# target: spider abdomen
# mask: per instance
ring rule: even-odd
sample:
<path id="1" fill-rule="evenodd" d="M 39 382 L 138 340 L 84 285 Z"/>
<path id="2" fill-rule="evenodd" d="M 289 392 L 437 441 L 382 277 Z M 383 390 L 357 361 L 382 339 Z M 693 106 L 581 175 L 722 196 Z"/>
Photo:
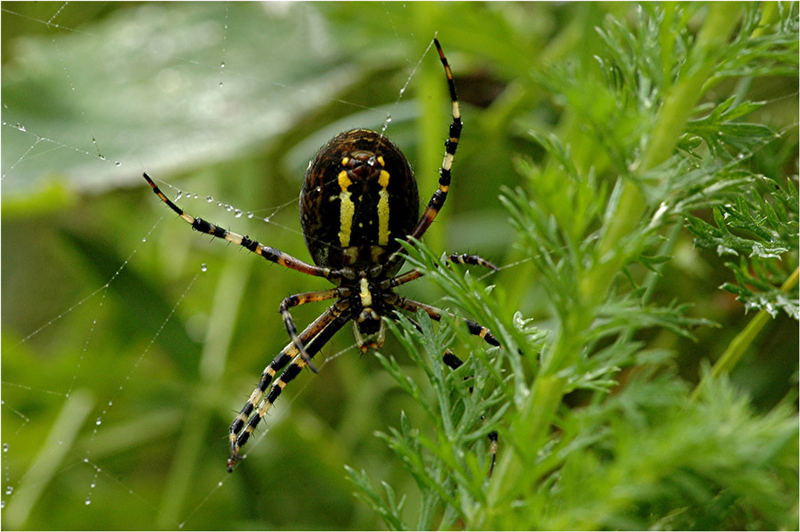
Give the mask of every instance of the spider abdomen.
<path id="1" fill-rule="evenodd" d="M 395 238 L 403 238 L 413 230 L 419 215 L 418 191 L 412 169 L 402 152 L 386 137 L 377 132 L 365 129 L 355 129 L 338 134 L 321 148 L 310 164 L 306 173 L 300 199 L 301 222 L 307 246 L 315 263 L 324 267 L 363 269 L 385 262 L 391 254 L 400 247 Z"/>

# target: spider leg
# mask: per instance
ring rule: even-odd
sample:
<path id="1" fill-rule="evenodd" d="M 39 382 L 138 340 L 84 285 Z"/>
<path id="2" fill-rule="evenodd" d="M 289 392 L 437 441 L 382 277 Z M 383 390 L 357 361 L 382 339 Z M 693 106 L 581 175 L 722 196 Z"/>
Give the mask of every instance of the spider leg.
<path id="1" fill-rule="evenodd" d="M 470 319 L 458 317 L 435 307 L 417 301 L 398 296 L 387 303 L 407 311 L 414 312 L 420 309 L 424 310 L 432 319 L 439 321 L 441 317 L 445 313 L 459 320 L 463 320 L 466 324 L 471 334 L 479 336 L 491 345 L 496 346 L 500 345 L 489 329 Z"/>
<path id="2" fill-rule="evenodd" d="M 265 417 L 270 408 L 287 384 L 296 377 L 307 363 L 302 357 L 296 345 L 292 342 L 284 348 L 281 352 L 265 370 L 259 383 L 244 407 L 231 426 L 229 437 L 231 447 L 227 467 L 228 472 L 232 472 L 235 464 L 239 459 L 241 450 L 255 430 L 261 419 Z M 302 342 L 307 342 L 306 352 L 311 359 L 331 337 L 350 319 L 349 304 L 345 301 L 338 301 L 298 335 Z M 292 363 L 283 371 L 278 379 L 271 387 L 266 397 L 262 397 L 277 371 L 286 366 L 291 359 Z M 258 401 L 258 407 L 255 413 L 248 419 Z"/>
<path id="3" fill-rule="evenodd" d="M 452 254 L 447 258 L 450 262 L 462 264 L 476 265 L 490 269 L 493 271 L 498 271 L 498 268 L 490 262 L 476 255 L 462 254 Z M 404 274 L 382 281 L 379 286 L 383 290 L 389 289 L 412 281 L 421 277 L 425 274 L 417 269 L 413 269 Z"/>
<path id="4" fill-rule="evenodd" d="M 143 176 L 158 197 L 185 221 L 191 225 L 193 229 L 228 241 L 241 246 L 258 255 L 262 256 L 267 260 L 309 275 L 324 277 L 330 279 L 337 279 L 341 276 L 338 271 L 312 265 L 304 262 L 290 255 L 269 246 L 265 246 L 257 241 L 228 230 L 200 218 L 195 218 L 184 211 L 163 194 L 159 188 L 145 172 Z"/>
<path id="5" fill-rule="evenodd" d="M 452 119 L 449 129 L 449 135 L 445 143 L 445 151 L 442 164 L 439 173 L 438 189 L 433 194 L 427 206 L 414 229 L 407 235 L 418 239 L 421 238 L 433 221 L 444 204 L 450 187 L 452 165 L 458 145 L 462 128 L 461 113 L 451 70 L 438 39 L 433 39 L 446 74 L 452 107 Z M 388 260 L 387 269 L 391 268 L 401 259 L 397 252 Z"/>
<path id="6" fill-rule="evenodd" d="M 310 292 L 292 295 L 287 297 L 281 302 L 279 310 L 282 316 L 288 334 L 299 351 L 300 355 L 314 373 L 317 373 L 317 368 L 311 362 L 311 358 L 306 351 L 302 340 L 298 337 L 297 330 L 292 317 L 289 311 L 290 308 L 312 302 L 316 302 L 334 298 L 342 295 L 346 289 L 337 288 L 328 290 Z"/>
<path id="7" fill-rule="evenodd" d="M 489 469 L 487 474 L 488 478 L 491 478 L 496 464 L 497 453 L 498 449 L 498 435 L 497 431 L 492 431 L 487 434 L 488 439 L 490 440 L 489 451 L 491 456 Z M 461 359 L 451 351 L 448 348 L 443 355 L 443 362 L 449 367 L 454 370 L 460 367 L 463 363 Z M 473 390 L 471 386 L 469 390 L 471 394 Z"/>

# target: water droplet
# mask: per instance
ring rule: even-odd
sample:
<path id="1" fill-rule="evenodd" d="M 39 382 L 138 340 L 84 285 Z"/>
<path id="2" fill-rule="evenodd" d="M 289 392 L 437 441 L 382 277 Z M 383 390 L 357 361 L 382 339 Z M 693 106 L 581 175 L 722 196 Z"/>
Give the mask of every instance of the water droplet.
<path id="1" fill-rule="evenodd" d="M 91 504 L 91 498 L 89 497 L 87 497 L 85 501 L 85 505 L 87 505 L 87 506 Z"/>
<path id="2" fill-rule="evenodd" d="M 219 486 L 217 487 L 222 487 L 223 483 L 222 481 L 219 481 L 217 485 Z"/>
<path id="3" fill-rule="evenodd" d="M 179 201 L 182 197 L 183 196 L 183 192 L 179 190 L 175 199 L 175 201 Z"/>
<path id="4" fill-rule="evenodd" d="M 3 452 L 8 452 L 9 448 L 9 444 L 8 443 L 4 443 L 2 449 L 3 447 Z"/>
<path id="5" fill-rule="evenodd" d="M 10 495 L 13 493 L 14 489 L 14 487 L 10 485 L 6 487 L 5 493 L 6 495 Z"/>
<path id="6" fill-rule="evenodd" d="M 0 509 L 6 508 L 5 507 L 5 501 L 0 501 Z"/>
<path id="7" fill-rule="evenodd" d="M 99 159 L 105 161 L 106 159 L 106 157 L 104 155 L 100 154 L 98 154 Z"/>
<path id="8" fill-rule="evenodd" d="M 206 200 L 208 203 L 212 203 L 213 201 L 212 195 L 211 197 L 210 195 L 206 197 Z"/>
<path id="9" fill-rule="evenodd" d="M 144 243 L 147 242 L 147 238 L 145 237 L 144 237 L 140 240 Z"/>
<path id="10" fill-rule="evenodd" d="M 118 167 L 122 166 L 122 163 L 119 161 L 115 161 L 115 163 L 114 163 L 116 167 Z"/>
<path id="11" fill-rule="evenodd" d="M 17 122 L 15 126 L 18 130 L 22 132 L 26 132 L 27 131 L 25 126 L 22 124 L 18 122 Z"/>
<path id="12" fill-rule="evenodd" d="M 225 63 L 224 61 L 220 63 L 220 68 L 223 69 L 225 68 Z"/>
<path id="13" fill-rule="evenodd" d="M 254 215 L 252 212 L 248 212 L 247 214 L 247 218 L 250 219 L 251 219 L 255 216 Z"/>
<path id="14" fill-rule="evenodd" d="M 182 523 L 179 523 L 178 527 L 179 529 L 183 529 L 184 525 L 184 522 L 180 522 Z"/>
<path id="15" fill-rule="evenodd" d="M 91 490 L 92 489 L 96 487 L 96 483 L 94 482 L 93 481 L 90 485 Z"/>
<path id="16" fill-rule="evenodd" d="M 387 114 L 387 116 L 385 122 L 388 124 L 392 122 L 392 118 L 391 114 Z"/>
<path id="17" fill-rule="evenodd" d="M 234 208 L 232 205 L 228 204 L 226 206 L 226 212 L 231 212 L 235 209 Z"/>
<path id="18" fill-rule="evenodd" d="M 95 422 L 98 426 L 102 424 L 102 419 L 99 417 L 98 417 Z"/>
<path id="19" fill-rule="evenodd" d="M 220 81 L 218 85 L 220 86 L 218 87 L 223 87 L 224 83 L 223 81 Z"/>
<path id="20" fill-rule="evenodd" d="M 401 88 L 399 92 L 399 93 L 401 97 L 404 93 L 406 89 L 404 86 L 403 88 Z"/>
<path id="21" fill-rule="evenodd" d="M 217 204 L 218 207 L 222 207 L 223 205 L 224 204 L 220 201 L 218 201 Z"/>
<path id="22" fill-rule="evenodd" d="M 738 159 L 740 160 L 744 159 L 745 156 L 744 153 L 738 153 L 737 156 Z"/>
<path id="23" fill-rule="evenodd" d="M 110 408 L 113 404 L 113 401 L 110 400 L 110 402 L 109 400 L 107 404 Z"/>
<path id="24" fill-rule="evenodd" d="M 88 457 L 84 457 L 83 460 L 84 463 L 88 463 L 89 461 Z"/>
<path id="25" fill-rule="evenodd" d="M 206 263 L 202 263 L 201 266 L 201 270 L 202 272 L 206 272 L 207 271 L 207 267 Z"/>

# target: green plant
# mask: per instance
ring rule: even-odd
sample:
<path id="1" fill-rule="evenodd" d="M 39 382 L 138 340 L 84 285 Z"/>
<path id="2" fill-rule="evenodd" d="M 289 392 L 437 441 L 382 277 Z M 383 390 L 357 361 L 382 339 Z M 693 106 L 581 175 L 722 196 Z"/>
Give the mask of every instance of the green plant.
<path id="1" fill-rule="evenodd" d="M 798 204 L 796 122 L 767 126 L 759 110 L 782 100 L 781 94 L 767 104 L 750 100 L 753 87 L 771 77 L 788 76 L 792 99 L 797 100 L 797 4 L 641 5 L 630 23 L 609 16 L 597 30 L 601 44 L 592 63 L 553 65 L 537 74 L 564 109 L 550 134 L 536 116 L 523 114 L 516 124 L 531 144 L 514 162 L 525 185 L 506 190 L 501 198 L 517 233 L 520 255 L 531 262 L 550 309 L 548 320 L 533 320 L 517 309 L 526 302 L 499 281 L 491 288 L 445 263 L 419 241 L 405 247 L 410 264 L 426 273 L 447 295 L 447 301 L 489 327 L 500 340 L 502 349 L 473 351 L 465 365 L 452 372 L 439 361 L 446 347 L 464 352 L 471 343 L 452 319 L 435 326 L 420 315 L 421 331 L 405 319 L 392 329 L 428 382 L 426 387 L 405 375 L 392 357 L 378 356 L 395 381 L 418 405 L 418 419 L 402 414 L 399 427 L 379 435 L 399 457 L 419 488 L 419 503 L 412 507 L 386 482 L 381 495 L 363 471 L 347 470 L 360 498 L 376 510 L 389 528 L 587 529 L 602 528 L 798 528 L 798 449 L 796 375 L 780 399 L 765 409 L 757 409 L 729 374 L 747 348 L 759 349 L 756 335 L 767 313 L 773 317 L 780 311 L 797 321 Z M 736 355 L 723 356 L 713 370 L 704 365 L 702 385 L 696 388 L 677 371 L 686 359 L 710 360 L 720 354 L 697 337 L 714 325 L 734 334 L 738 324 L 720 323 L 691 307 L 711 294 L 682 294 L 671 286 L 689 228 L 697 246 L 740 259 L 726 264 L 737 281 L 722 284 L 750 309 L 758 309 L 758 327 L 748 326 L 730 343 Z M 502 448 L 493 478 L 487 479 L 486 433 L 498 429 Z"/>

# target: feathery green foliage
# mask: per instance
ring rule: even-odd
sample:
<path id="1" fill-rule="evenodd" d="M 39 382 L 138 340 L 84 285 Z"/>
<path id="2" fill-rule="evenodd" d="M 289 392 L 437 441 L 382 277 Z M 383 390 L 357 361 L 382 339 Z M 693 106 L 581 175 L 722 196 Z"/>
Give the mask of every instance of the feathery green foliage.
<path id="1" fill-rule="evenodd" d="M 698 332 L 718 324 L 692 311 L 692 301 L 677 301 L 663 281 L 688 227 L 697 246 L 740 259 L 727 265 L 736 280 L 722 285 L 751 308 L 764 309 L 774 318 L 779 309 L 798 320 L 796 289 L 787 279 L 798 261 L 797 124 L 790 121 L 781 131 L 757 120 L 765 102 L 750 101 L 751 88 L 771 76 L 797 76 L 797 4 L 716 4 L 708 6 L 667 4 L 640 6 L 633 21 L 609 17 L 597 29 L 600 41 L 592 67 L 582 63 L 546 66 L 536 75 L 563 108 L 561 120 L 551 133 L 532 115 L 518 118 L 532 147 L 520 150 L 515 166 L 524 184 L 504 192 L 501 200 L 510 214 L 522 256 L 531 262 L 550 309 L 547 321 L 519 313 L 501 283 L 488 287 L 436 256 L 421 241 L 405 246 L 409 263 L 425 272 L 447 295 L 450 306 L 488 326 L 500 340 L 502 348 L 473 347 L 457 319 L 445 318 L 437 328 L 421 315 L 418 326 L 403 318 L 393 330 L 427 380 L 425 388 L 402 373 L 393 358 L 378 356 L 397 384 L 418 403 L 426 419 L 401 418 L 399 427 L 381 435 L 416 481 L 422 503 L 414 509 L 395 504 L 396 493 L 386 485 L 387 497 L 379 497 L 364 473 L 349 472 L 361 498 L 380 514 L 389 528 L 590 529 L 797 528 L 797 393 L 791 392 L 767 412 L 754 409 L 746 392 L 731 383 L 728 372 L 704 370 L 703 386 L 692 395 L 692 384 L 677 374 L 675 361 L 689 355 L 655 341 L 669 334 L 693 340 Z M 487 478 L 486 435 L 494 429 L 500 432 L 500 458 L 493 477 Z M 466 364 L 453 373 L 441 364 L 441 354 L 448 348 L 463 354 L 472 350 Z M 719 353 L 701 352 L 693 355 L 708 361 Z M 689 27 L 698 20 L 703 21 L 696 32 Z M 777 156 L 780 164 L 761 162 Z"/>

